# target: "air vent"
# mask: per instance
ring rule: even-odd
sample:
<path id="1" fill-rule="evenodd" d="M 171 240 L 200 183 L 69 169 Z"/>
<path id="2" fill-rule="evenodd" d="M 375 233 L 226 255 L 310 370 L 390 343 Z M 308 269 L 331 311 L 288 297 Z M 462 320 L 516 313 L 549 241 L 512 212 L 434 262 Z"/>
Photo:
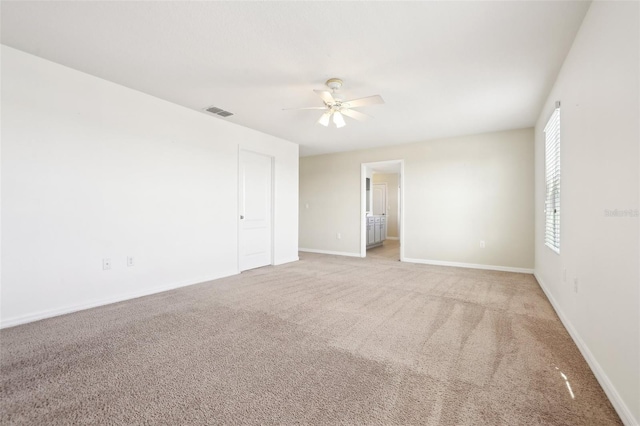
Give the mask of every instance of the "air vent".
<path id="1" fill-rule="evenodd" d="M 205 109 L 206 111 L 219 116 L 224 117 L 228 117 L 234 115 L 233 113 L 229 112 L 217 107 L 210 107 Z"/>

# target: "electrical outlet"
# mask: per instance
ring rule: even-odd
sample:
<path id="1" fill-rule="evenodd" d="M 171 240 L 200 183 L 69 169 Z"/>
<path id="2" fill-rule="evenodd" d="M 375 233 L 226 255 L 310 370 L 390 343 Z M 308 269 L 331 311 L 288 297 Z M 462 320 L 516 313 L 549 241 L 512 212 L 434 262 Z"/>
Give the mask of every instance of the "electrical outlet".
<path id="1" fill-rule="evenodd" d="M 341 233 L 338 232 L 336 235 L 336 237 L 339 241 L 341 238 Z"/>
<path id="2" fill-rule="evenodd" d="M 577 293 L 578 293 L 578 278 L 574 278 L 574 292 Z"/>
<path id="3" fill-rule="evenodd" d="M 480 242 L 480 248 L 483 249 L 485 248 L 485 242 L 486 241 L 482 240 Z"/>
<path id="4" fill-rule="evenodd" d="M 103 270 L 110 270 L 111 268 L 111 260 L 107 258 L 104 258 L 103 261 Z"/>
<path id="5" fill-rule="evenodd" d="M 134 258 L 132 257 L 127 257 L 127 266 L 130 267 L 134 266 Z"/>

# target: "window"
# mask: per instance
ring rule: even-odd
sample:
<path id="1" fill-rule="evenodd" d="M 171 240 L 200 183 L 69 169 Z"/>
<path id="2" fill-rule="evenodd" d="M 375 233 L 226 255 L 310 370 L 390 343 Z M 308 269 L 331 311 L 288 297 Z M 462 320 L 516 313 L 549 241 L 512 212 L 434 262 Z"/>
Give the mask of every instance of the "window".
<path id="1" fill-rule="evenodd" d="M 560 181 L 561 177 L 560 160 L 560 102 L 556 102 L 556 107 L 547 124 L 544 130 L 545 136 L 545 180 L 546 186 L 545 209 L 545 245 L 557 253 L 559 253 L 560 245 Z"/>

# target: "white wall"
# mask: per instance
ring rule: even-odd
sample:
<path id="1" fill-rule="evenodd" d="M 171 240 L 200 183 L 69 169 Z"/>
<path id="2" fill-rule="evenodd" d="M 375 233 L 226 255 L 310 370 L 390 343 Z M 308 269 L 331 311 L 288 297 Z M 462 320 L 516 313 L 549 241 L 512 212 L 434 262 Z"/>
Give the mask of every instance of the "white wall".
<path id="1" fill-rule="evenodd" d="M 605 217 L 605 210 L 630 209 L 637 211 L 639 207 L 639 93 L 639 4 L 635 2 L 594 2 L 587 14 L 554 86 L 541 112 L 536 128 L 536 230 L 535 237 L 536 255 L 535 274 L 626 424 L 638 424 L 640 420 L 640 317 L 638 217 Z M 561 246 L 559 255 L 544 246 L 544 128 L 557 100 L 561 101 Z M 578 279 L 578 292 L 574 292 L 574 279 Z M 566 268 L 566 283 L 562 278 Z"/>
<path id="2" fill-rule="evenodd" d="M 199 113 L 4 46 L 2 46 L 2 245 L 1 322 L 5 326 L 179 286 L 197 283 L 237 273 L 238 147 L 275 156 L 275 221 L 274 264 L 297 260 L 298 145 Z M 111 258 L 112 270 L 102 271 L 102 258 Z M 127 255 L 135 257 L 135 267 L 126 267 Z"/>
<path id="3" fill-rule="evenodd" d="M 530 271 L 534 265 L 533 250 L 533 188 L 533 129 L 517 130 L 438 140 L 351 152 L 304 157 L 300 159 L 300 249 L 346 254 L 360 256 L 360 213 L 361 163 L 404 159 L 404 214 L 405 260 L 417 262 L 482 266 L 489 268 Z M 486 241 L 486 249 L 480 249 L 480 240 Z M 335 236 L 338 232 L 343 236 L 339 241 Z"/>

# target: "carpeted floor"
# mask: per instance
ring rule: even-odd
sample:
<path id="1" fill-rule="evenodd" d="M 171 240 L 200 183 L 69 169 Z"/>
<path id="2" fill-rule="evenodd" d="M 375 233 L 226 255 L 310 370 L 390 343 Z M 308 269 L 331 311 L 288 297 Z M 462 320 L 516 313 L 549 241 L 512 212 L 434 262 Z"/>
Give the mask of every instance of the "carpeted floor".
<path id="1" fill-rule="evenodd" d="M 241 275 L 7 329 L 1 331 L 1 424 L 293 424 L 468 425 L 491 424 L 605 425 L 621 423 L 587 365 L 531 275 L 406 264 L 373 252 L 365 259 L 302 253 L 300 262 L 245 272 Z"/>

